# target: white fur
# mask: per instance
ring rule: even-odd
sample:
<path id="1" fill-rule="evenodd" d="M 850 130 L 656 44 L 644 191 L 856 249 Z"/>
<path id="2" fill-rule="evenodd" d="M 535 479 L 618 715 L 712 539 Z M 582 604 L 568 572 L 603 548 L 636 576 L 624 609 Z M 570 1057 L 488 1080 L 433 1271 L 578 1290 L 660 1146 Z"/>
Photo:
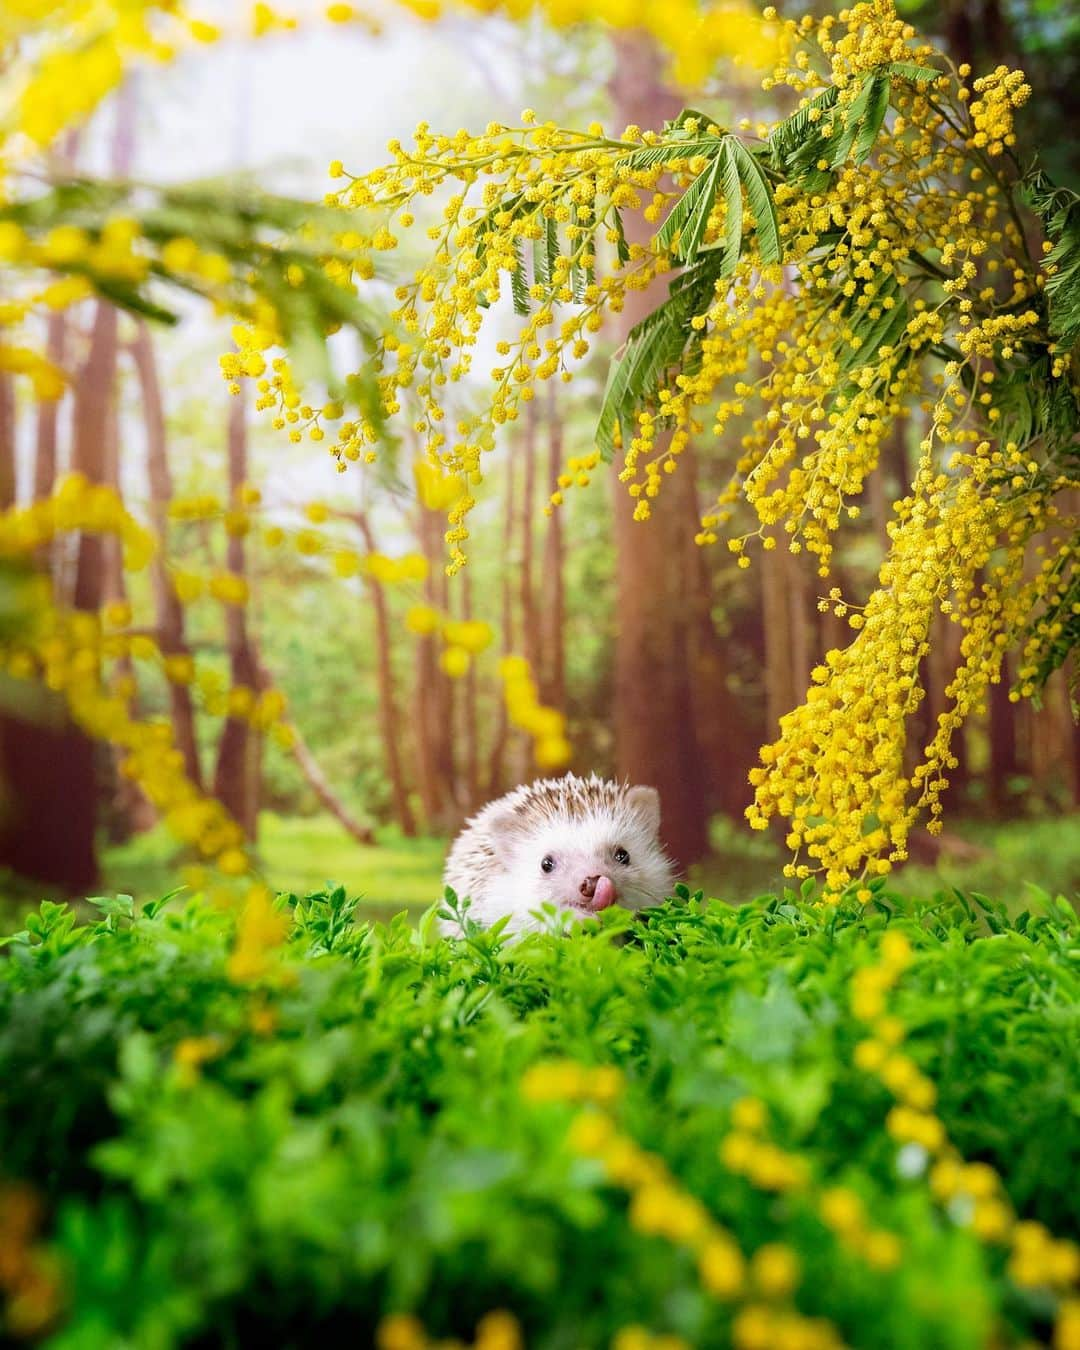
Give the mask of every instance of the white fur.
<path id="1" fill-rule="evenodd" d="M 670 894 L 675 878 L 674 868 L 659 842 L 659 801 L 654 789 L 620 785 L 596 778 L 582 779 L 570 775 L 518 788 L 484 807 L 467 824 L 454 842 L 447 860 L 444 879 L 461 898 L 470 898 L 469 916 L 486 926 L 509 914 L 511 932 L 544 927 L 548 921 L 536 913 L 544 903 L 583 917 L 580 885 L 586 878 L 606 875 L 616 884 L 619 904 L 634 910 L 658 903 Z M 617 863 L 613 855 L 620 846 L 630 854 L 630 864 Z M 545 854 L 555 859 L 555 870 L 547 874 L 540 869 Z"/>

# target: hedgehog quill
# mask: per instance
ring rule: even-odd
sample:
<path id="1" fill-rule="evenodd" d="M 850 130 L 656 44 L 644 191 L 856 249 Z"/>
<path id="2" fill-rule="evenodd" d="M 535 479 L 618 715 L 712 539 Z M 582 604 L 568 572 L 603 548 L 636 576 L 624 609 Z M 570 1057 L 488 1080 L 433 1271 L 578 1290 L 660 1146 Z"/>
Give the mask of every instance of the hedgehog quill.
<path id="1" fill-rule="evenodd" d="M 614 783 L 594 775 L 584 779 L 570 774 L 522 786 L 491 802 L 468 821 L 455 840 L 447 859 L 443 881 L 461 898 L 470 900 L 469 916 L 485 926 L 509 915 L 509 931 L 524 931 L 544 926 L 538 913 L 545 904 L 581 916 L 593 915 L 615 903 L 635 910 L 662 902 L 672 891 L 676 870 L 660 844 L 660 800 L 655 788 Z"/>

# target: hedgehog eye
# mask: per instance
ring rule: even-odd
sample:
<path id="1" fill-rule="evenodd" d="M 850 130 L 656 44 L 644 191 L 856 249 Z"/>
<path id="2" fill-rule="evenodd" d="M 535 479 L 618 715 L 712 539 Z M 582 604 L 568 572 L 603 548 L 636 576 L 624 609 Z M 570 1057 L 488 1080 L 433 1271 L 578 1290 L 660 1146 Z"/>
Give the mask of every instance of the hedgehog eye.
<path id="1" fill-rule="evenodd" d="M 554 870 L 556 865 L 554 858 L 550 855 L 545 855 L 540 864 L 541 870 L 545 873 L 550 873 Z"/>
<path id="2" fill-rule="evenodd" d="M 630 855 L 624 847 L 620 846 L 615 848 L 613 855 L 615 861 L 622 865 L 629 865 L 630 861 Z"/>

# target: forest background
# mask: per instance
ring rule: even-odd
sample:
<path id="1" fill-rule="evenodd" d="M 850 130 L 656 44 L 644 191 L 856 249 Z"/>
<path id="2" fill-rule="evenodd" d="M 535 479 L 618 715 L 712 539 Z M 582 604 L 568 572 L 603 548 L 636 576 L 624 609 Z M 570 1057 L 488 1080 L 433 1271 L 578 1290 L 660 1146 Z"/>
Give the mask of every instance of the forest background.
<path id="1" fill-rule="evenodd" d="M 167 716 L 197 778 L 243 822 L 269 883 L 298 891 L 332 877 L 359 891 L 378 914 L 429 904 L 437 894 L 446 838 L 477 805 L 538 773 L 534 739 L 510 725 L 492 657 L 455 661 L 424 617 L 434 608 L 467 625 L 464 644 L 523 653 L 536 675 L 541 702 L 563 715 L 571 768 L 655 783 L 663 795 L 666 842 L 698 883 L 725 899 L 741 900 L 780 884 L 783 837 L 752 835 L 742 818 L 758 748 L 808 687 L 811 669 L 846 636 L 805 559 L 776 550 L 743 571 L 727 551 L 694 544 L 702 507 L 723 482 L 731 448 L 700 437 L 643 525 L 612 473 L 587 467 L 609 360 L 626 331 L 607 331 L 572 387 L 551 386 L 505 434 L 508 449 L 473 515 L 469 564 L 456 578 L 443 576 L 443 513 L 414 469 L 415 447 L 402 442 L 375 467 L 336 474 L 333 460 L 275 430 L 217 375 L 230 330 L 194 304 L 173 329 L 147 325 L 95 298 L 52 317 L 44 345 L 74 377 L 61 401 L 34 406 L 0 373 L 0 477 L 9 502 L 47 496 L 85 438 L 104 428 L 104 474 L 138 518 L 168 520 L 170 558 L 194 574 L 243 573 L 252 601 L 223 613 L 212 597 L 156 613 L 207 671 L 196 687 L 140 681 L 140 716 Z M 331 161 L 359 173 L 384 160 L 387 139 L 409 137 L 418 120 L 444 130 L 517 119 L 524 106 L 561 125 L 658 126 L 688 102 L 730 124 L 766 115 L 753 78 L 729 68 L 697 88 L 670 89 L 663 60 L 639 37 L 460 13 L 429 23 L 389 6 L 377 26 L 328 24 L 320 7 L 294 6 L 297 30 L 223 41 L 132 77 L 63 148 L 66 170 L 158 183 L 243 183 L 310 202 L 332 189 Z M 961 885 L 1015 899 L 1029 883 L 1073 895 L 1080 887 L 1080 740 L 1061 671 L 1036 709 L 995 685 L 985 714 L 965 726 L 948 794 L 946 834 L 915 837 L 899 889 Z M 123 891 L 145 898 L 203 878 L 104 746 L 97 748 L 92 798 L 65 791 L 64 730 L 50 728 L 14 681 L 4 680 L 1 750 L 6 807 L 0 826 L 1 891 L 9 908 L 45 894 Z M 1058 183 L 1080 179 L 1080 148 L 1060 131 L 1080 116 L 1080 19 L 1056 4 L 982 2 L 898 7 L 961 63 L 1023 67 L 1036 93 L 1020 124 Z M 910 480 L 917 427 L 903 422 L 857 522 L 843 531 L 834 570 L 845 594 L 869 594 L 882 556 L 890 504 Z M 126 586 L 154 588 L 155 571 L 125 579 L 106 549 L 81 557 L 56 546 L 47 562 L 58 593 L 87 586 L 122 618 Z M 284 746 L 229 710 L 226 689 L 272 687 L 285 695 L 296 741 Z M 936 717 L 957 630 L 938 618 L 918 741 Z M 258 527 L 234 535 L 209 524 L 203 507 L 259 491 Z M 384 570 L 343 577 L 333 560 L 344 549 L 395 560 Z"/>

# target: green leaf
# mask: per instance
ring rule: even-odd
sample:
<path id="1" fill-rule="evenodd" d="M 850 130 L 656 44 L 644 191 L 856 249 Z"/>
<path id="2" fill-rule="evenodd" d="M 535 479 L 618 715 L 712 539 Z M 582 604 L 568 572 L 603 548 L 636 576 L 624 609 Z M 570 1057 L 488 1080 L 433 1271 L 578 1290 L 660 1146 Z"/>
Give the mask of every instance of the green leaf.
<path id="1" fill-rule="evenodd" d="M 882 126 L 889 105 L 890 87 L 887 77 L 876 74 L 872 80 L 867 108 L 853 150 L 855 164 L 863 163 L 872 150 Z"/>
<path id="2" fill-rule="evenodd" d="M 853 331 L 861 340 L 858 348 L 848 348 L 841 363 L 841 372 L 845 373 L 870 363 L 884 346 L 894 346 L 907 325 L 909 315 L 906 301 L 900 300 L 891 309 L 883 310 L 877 318 L 869 321 L 865 330 L 856 325 Z M 895 296 L 897 289 L 894 284 L 889 293 Z"/>
<path id="3" fill-rule="evenodd" d="M 884 69 L 889 75 L 915 83 L 926 83 L 937 79 L 941 76 L 942 72 L 936 69 L 915 63 L 905 62 L 893 62 L 887 64 Z"/>
<path id="4" fill-rule="evenodd" d="M 716 152 L 705 169 L 697 176 L 675 204 L 655 237 L 656 244 L 688 264 L 695 262 L 715 201 L 725 141 L 714 141 Z"/>
<path id="5" fill-rule="evenodd" d="M 737 138 L 731 138 L 730 142 L 740 178 L 746 190 L 747 199 L 756 221 L 755 229 L 761 261 L 765 264 L 782 262 L 782 251 L 777 218 L 770 188 L 763 170 L 755 158 Z"/>
<path id="6" fill-rule="evenodd" d="M 631 169 L 644 169 L 679 159 L 689 159 L 703 155 L 711 158 L 717 153 L 721 136 L 696 136 L 691 139 L 680 140 L 677 136 L 668 136 L 660 143 L 634 150 L 616 163 Z"/>
<path id="7" fill-rule="evenodd" d="M 624 264 L 630 260 L 630 252 L 625 235 L 621 214 L 618 209 L 613 207 L 613 227 L 617 236 L 616 245 L 618 261 Z"/>
<path id="8" fill-rule="evenodd" d="M 837 140 L 831 161 L 831 168 L 838 169 L 846 162 L 858 135 L 860 126 L 867 111 L 877 76 L 871 73 L 865 77 L 860 91 L 846 112 L 844 129 Z"/>
<path id="9" fill-rule="evenodd" d="M 722 189 L 726 207 L 725 236 L 722 264 L 722 271 L 726 275 L 734 271 L 741 257 L 743 212 L 742 183 L 739 172 L 739 164 L 733 145 L 729 143 L 724 146 L 720 159 L 722 166 Z"/>
<path id="10" fill-rule="evenodd" d="M 791 168 L 791 159 L 800 150 L 812 166 L 820 156 L 820 146 L 825 142 L 819 128 L 825 116 L 837 103 L 838 93 L 837 87 L 831 85 L 809 100 L 805 105 L 774 128 L 769 139 L 769 148 L 775 165 L 780 169 Z M 812 118 L 815 111 L 820 114 L 818 118 Z"/>
<path id="11" fill-rule="evenodd" d="M 1044 290 L 1049 306 L 1049 326 L 1051 335 L 1070 345 L 1080 339 L 1080 195 L 1070 189 L 1057 187 L 1043 170 L 1036 169 L 1025 177 L 1020 186 L 1022 198 L 1040 218 L 1053 248 L 1044 260 L 1044 267 L 1054 269 L 1047 277 Z"/>
<path id="12" fill-rule="evenodd" d="M 677 363 L 684 369 L 691 369 L 693 349 L 700 343 L 700 335 L 691 327 L 690 320 L 707 309 L 715 294 L 716 282 L 722 275 L 722 254 L 712 250 L 693 268 L 679 274 L 671 283 L 668 298 L 631 330 L 621 354 L 611 366 L 596 433 L 596 445 L 606 459 L 613 457 L 615 426 L 622 427 L 624 445 L 632 434 L 634 413 L 655 393 L 661 376 Z"/>
<path id="13" fill-rule="evenodd" d="M 514 244 L 515 264 L 511 272 L 511 288 L 514 310 L 517 315 L 526 316 L 530 313 L 528 281 L 525 274 L 523 246 L 521 239 L 517 237 Z"/>

